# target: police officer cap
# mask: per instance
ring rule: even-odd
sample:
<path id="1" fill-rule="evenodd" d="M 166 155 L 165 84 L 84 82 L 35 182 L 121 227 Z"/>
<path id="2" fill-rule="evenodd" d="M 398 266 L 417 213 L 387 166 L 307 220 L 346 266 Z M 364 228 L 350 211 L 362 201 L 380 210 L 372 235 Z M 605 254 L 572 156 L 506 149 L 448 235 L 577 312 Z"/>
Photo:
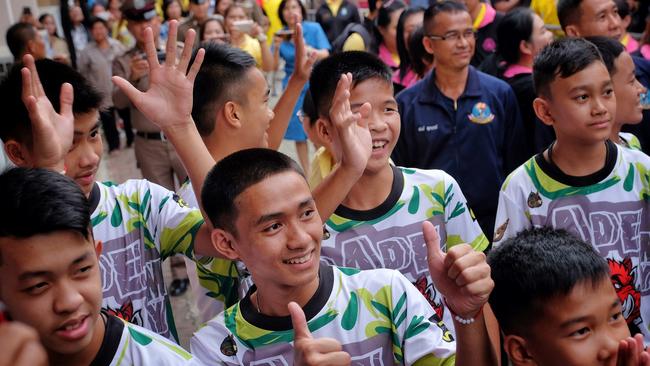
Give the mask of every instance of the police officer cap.
<path id="1" fill-rule="evenodd" d="M 149 20 L 156 16 L 155 4 L 153 0 L 125 0 L 122 6 L 121 10 L 124 16 L 127 20 L 136 21 L 142 21 Z"/>

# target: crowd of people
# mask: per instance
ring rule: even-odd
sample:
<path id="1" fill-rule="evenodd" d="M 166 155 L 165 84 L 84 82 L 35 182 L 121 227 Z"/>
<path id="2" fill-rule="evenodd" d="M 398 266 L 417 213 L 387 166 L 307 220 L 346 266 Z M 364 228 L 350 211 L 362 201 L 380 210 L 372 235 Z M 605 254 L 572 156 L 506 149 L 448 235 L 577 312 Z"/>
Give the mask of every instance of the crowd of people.
<path id="1" fill-rule="evenodd" d="M 61 17 L 24 11 L 21 21 L 8 28 L 6 39 L 16 63 L 0 84 L 2 158 L 0 162 L 0 189 L 7 195 L 0 211 L 0 365 L 272 365 L 605 365 L 650 366 L 650 261 L 650 68 L 650 26 L 646 26 L 647 4 L 632 0 L 508 0 L 370 1 L 327 0 L 317 5 L 295 0 L 96 0 L 61 3 Z M 169 298 L 190 288 L 203 325 L 191 337 L 189 350 L 181 347 Z M 103 154 L 131 147 L 143 178 L 112 183 L 96 181 Z M 296 142 L 296 161 L 278 151 L 283 140 Z M 271 95 L 276 72 L 281 75 L 282 93 L 272 106 Z M 164 283 L 163 262 L 169 257 L 173 278 L 169 287 Z"/>

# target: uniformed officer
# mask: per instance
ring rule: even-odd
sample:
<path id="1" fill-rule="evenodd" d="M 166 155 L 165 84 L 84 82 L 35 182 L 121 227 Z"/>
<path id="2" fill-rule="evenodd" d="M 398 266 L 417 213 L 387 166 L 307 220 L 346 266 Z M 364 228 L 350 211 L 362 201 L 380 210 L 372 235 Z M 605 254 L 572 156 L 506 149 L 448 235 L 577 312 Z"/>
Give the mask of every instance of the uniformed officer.
<path id="1" fill-rule="evenodd" d="M 190 29 L 194 29 L 199 35 L 200 26 L 209 16 L 209 0 L 190 0 L 189 10 L 191 15 L 186 21 L 179 25 L 177 39 L 182 42 L 184 40 L 186 32 Z M 198 45 L 199 40 L 199 37 L 195 38 Z"/>

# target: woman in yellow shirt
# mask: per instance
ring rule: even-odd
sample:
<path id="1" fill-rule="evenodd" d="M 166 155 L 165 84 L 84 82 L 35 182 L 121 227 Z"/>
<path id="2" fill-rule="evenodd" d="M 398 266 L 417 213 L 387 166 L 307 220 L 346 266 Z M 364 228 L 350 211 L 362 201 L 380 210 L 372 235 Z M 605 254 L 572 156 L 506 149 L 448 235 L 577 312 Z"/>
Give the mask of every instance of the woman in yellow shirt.
<path id="1" fill-rule="evenodd" d="M 257 67 L 265 71 L 271 71 L 273 68 L 273 56 L 267 43 L 267 38 L 260 26 L 249 18 L 244 8 L 237 4 L 233 4 L 225 11 L 225 26 L 230 38 L 231 45 L 247 52 L 256 60 Z"/>

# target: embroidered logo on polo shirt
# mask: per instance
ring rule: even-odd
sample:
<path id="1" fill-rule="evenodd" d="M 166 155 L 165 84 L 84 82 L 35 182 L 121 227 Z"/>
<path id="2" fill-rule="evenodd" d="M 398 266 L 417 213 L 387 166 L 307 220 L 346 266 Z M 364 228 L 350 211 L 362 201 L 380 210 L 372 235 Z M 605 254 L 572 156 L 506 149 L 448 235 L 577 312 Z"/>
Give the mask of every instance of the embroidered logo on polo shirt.
<path id="1" fill-rule="evenodd" d="M 435 124 L 431 125 L 421 125 L 417 127 L 417 132 L 429 132 L 436 131 L 438 128 L 438 124 Z"/>
<path id="2" fill-rule="evenodd" d="M 494 116 L 492 113 L 490 107 L 486 103 L 482 102 L 477 102 L 473 107 L 471 112 L 468 116 L 469 120 L 474 123 L 481 124 L 485 124 L 489 123 L 494 120 Z"/>

